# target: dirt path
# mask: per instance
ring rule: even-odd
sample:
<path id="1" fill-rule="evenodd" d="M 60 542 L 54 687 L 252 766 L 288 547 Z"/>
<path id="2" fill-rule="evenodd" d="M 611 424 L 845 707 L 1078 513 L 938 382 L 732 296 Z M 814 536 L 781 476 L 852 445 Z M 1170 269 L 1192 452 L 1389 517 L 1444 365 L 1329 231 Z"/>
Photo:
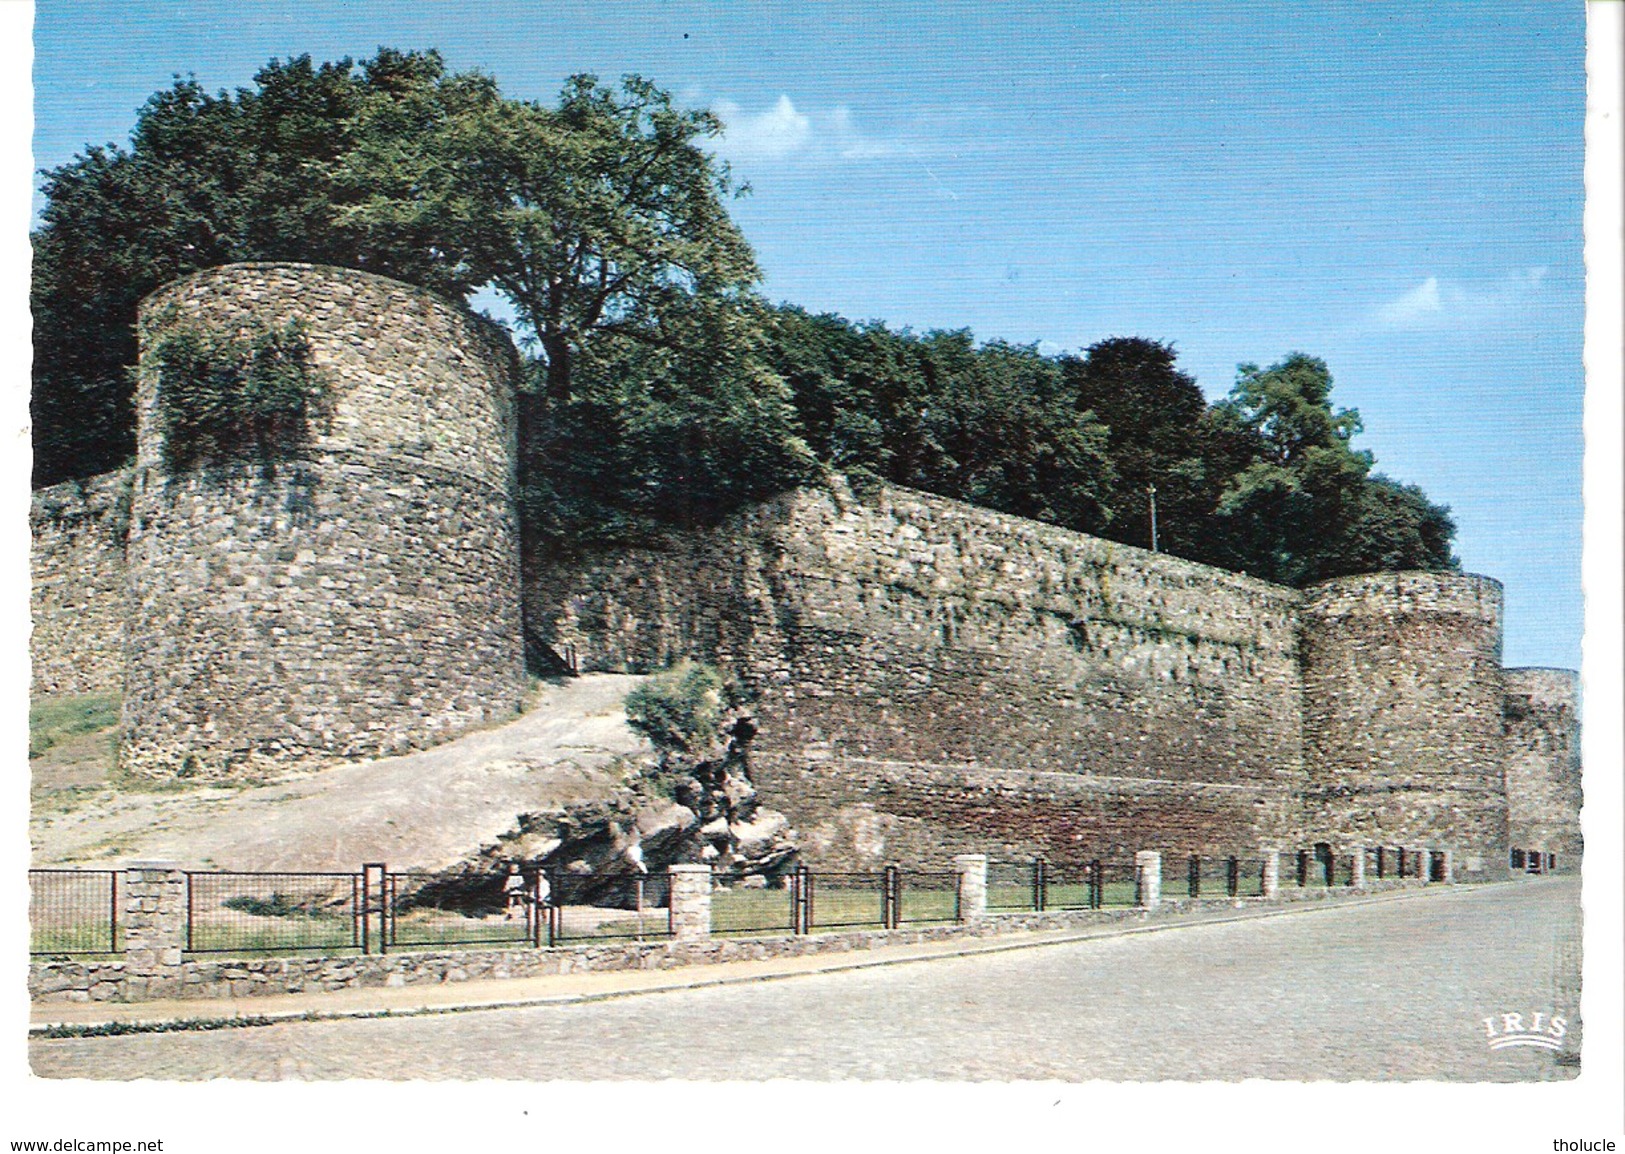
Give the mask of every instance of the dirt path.
<path id="1" fill-rule="evenodd" d="M 255 870 L 353 870 L 361 861 L 383 861 L 396 868 L 443 869 L 513 828 L 517 814 L 554 810 L 569 802 L 604 797 L 620 779 L 617 758 L 648 751 L 647 742 L 627 725 L 622 706 L 626 694 L 641 678 L 597 673 L 543 688 L 524 715 L 501 727 L 470 734 L 433 749 L 404 756 L 340 765 L 291 782 L 246 789 L 203 787 L 168 793 L 103 790 L 76 795 L 68 808 L 41 808 L 30 820 L 34 864 L 116 864 L 141 859 L 175 860 L 192 867 Z"/>

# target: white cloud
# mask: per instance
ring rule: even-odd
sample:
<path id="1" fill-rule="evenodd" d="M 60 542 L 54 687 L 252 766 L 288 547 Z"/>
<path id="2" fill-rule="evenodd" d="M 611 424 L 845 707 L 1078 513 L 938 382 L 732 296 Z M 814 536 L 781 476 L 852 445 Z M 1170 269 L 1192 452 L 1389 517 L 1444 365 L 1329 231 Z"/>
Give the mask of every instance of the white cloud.
<path id="1" fill-rule="evenodd" d="M 1377 307 L 1374 314 L 1377 323 L 1385 328 L 1416 330 L 1473 328 L 1504 320 L 1540 305 L 1546 297 L 1545 280 L 1548 268 L 1541 266 L 1515 271 L 1497 280 L 1461 280 L 1428 276 L 1421 283 Z"/>
<path id="2" fill-rule="evenodd" d="M 889 156 L 898 150 L 895 144 L 869 136 L 860 129 L 850 108 L 842 104 L 826 109 L 799 110 L 789 96 L 782 93 L 772 105 L 762 112 L 748 112 L 732 101 L 716 100 L 712 106 L 726 129 L 716 145 L 717 151 L 730 160 L 782 160 L 794 157 L 824 160 L 859 161 Z"/>
<path id="3" fill-rule="evenodd" d="M 1440 312 L 1441 307 L 1438 278 L 1430 276 L 1418 286 L 1382 306 L 1378 311 L 1379 318 L 1383 323 L 1395 327 L 1408 327 L 1420 321 L 1431 318 Z"/>
<path id="4" fill-rule="evenodd" d="M 811 119 L 797 111 L 788 95 L 781 95 L 772 107 L 761 113 L 747 114 L 735 103 L 719 100 L 713 109 L 725 124 L 725 131 L 718 148 L 732 157 L 779 159 L 801 150 L 806 144 L 811 134 Z"/>

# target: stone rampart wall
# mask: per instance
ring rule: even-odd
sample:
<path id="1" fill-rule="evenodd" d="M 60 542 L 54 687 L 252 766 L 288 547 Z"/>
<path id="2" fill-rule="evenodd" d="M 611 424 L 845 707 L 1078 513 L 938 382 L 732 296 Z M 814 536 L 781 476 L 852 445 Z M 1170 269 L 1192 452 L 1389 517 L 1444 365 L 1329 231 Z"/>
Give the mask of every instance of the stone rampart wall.
<path id="1" fill-rule="evenodd" d="M 130 510 L 130 473 L 121 470 L 80 481 L 66 482 L 34 492 L 31 507 L 31 635 L 32 691 L 36 694 L 72 695 L 119 691 L 123 682 L 123 645 L 125 630 L 125 536 Z"/>
<path id="2" fill-rule="evenodd" d="M 765 802 L 789 813 L 819 864 L 894 856 L 913 847 L 958 845 L 993 817 L 1012 846 L 1145 845 L 1153 826 L 1164 827 L 1170 849 L 1231 852 L 1287 835 L 1294 823 L 1287 802 L 1302 780 L 1295 592 L 1256 580 L 907 490 L 889 488 L 865 502 L 838 488 L 795 493 L 663 551 L 615 554 L 569 565 L 535 564 L 527 588 L 530 621 L 549 642 L 574 648 L 584 669 L 649 669 L 687 653 L 719 660 L 756 694 L 756 760 Z M 867 761 L 916 766 L 871 782 Z M 1011 802 L 990 807 L 975 800 L 989 790 Z M 998 784 L 965 786 L 982 771 Z"/>
<path id="3" fill-rule="evenodd" d="M 1559 869 L 1579 865 L 1579 829 L 1576 818 L 1581 802 L 1578 711 L 1579 679 L 1573 671 L 1541 668 L 1518 668 L 1505 670 L 1506 787 L 1509 807 L 1510 840 L 1513 847 L 1557 855 Z"/>

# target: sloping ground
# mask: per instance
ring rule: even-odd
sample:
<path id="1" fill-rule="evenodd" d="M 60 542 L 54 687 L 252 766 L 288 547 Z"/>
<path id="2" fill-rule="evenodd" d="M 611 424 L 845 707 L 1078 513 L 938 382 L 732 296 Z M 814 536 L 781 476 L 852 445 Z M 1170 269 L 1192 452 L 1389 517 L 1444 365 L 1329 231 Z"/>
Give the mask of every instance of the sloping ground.
<path id="1" fill-rule="evenodd" d="M 464 736 L 430 750 L 404 756 L 339 765 L 293 781 L 252 788 L 197 787 L 171 792 L 79 788 L 63 801 L 36 805 L 30 822 L 34 865 L 117 865 L 134 860 L 166 859 L 193 868 L 256 870 L 353 870 L 365 861 L 381 861 L 396 869 L 435 869 L 453 866 L 513 829 L 519 814 L 556 812 L 569 803 L 607 798 L 623 777 L 621 758 L 649 753 L 648 742 L 626 724 L 623 698 L 642 678 L 599 673 L 542 688 L 525 714 L 505 725 Z"/>

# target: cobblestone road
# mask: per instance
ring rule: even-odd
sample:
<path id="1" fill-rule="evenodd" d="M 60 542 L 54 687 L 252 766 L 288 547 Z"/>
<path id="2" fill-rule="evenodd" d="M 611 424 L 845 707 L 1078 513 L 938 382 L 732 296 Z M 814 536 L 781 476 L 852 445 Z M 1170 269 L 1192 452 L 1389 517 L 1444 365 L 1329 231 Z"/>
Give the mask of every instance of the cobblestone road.
<path id="1" fill-rule="evenodd" d="M 1578 1071 L 1545 1049 L 1488 1050 L 1484 1018 L 1505 1013 L 1567 1016 L 1566 1055 L 1578 1055 L 1579 879 L 1555 877 L 1519 885 L 1432 891 L 1413 898 L 973 957 L 593 1003 L 393 1020 L 355 1020 L 201 1032 L 30 1042 L 34 1072 L 48 1077 L 314 1079 L 343 1078 L 714 1079 L 1352 1079 L 1541 1080 L 1571 1077 Z"/>

